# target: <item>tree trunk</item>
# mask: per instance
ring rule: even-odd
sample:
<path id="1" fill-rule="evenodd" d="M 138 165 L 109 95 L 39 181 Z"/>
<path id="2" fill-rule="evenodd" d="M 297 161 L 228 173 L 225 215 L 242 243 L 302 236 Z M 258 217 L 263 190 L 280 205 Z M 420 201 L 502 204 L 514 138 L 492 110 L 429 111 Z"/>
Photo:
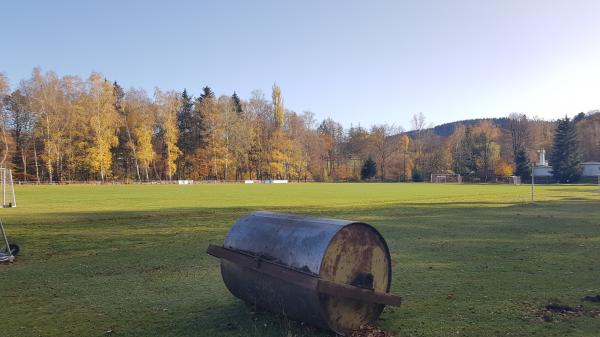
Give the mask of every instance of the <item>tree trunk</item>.
<path id="1" fill-rule="evenodd" d="M 26 181 L 27 181 L 27 163 L 26 152 L 22 147 L 21 150 L 21 156 L 23 168 L 23 180 Z"/>
<path id="2" fill-rule="evenodd" d="M 34 156 L 34 161 L 36 172 L 36 179 L 38 184 L 40 183 L 39 168 L 37 157 L 36 143 L 34 138 L 33 144 Z"/>

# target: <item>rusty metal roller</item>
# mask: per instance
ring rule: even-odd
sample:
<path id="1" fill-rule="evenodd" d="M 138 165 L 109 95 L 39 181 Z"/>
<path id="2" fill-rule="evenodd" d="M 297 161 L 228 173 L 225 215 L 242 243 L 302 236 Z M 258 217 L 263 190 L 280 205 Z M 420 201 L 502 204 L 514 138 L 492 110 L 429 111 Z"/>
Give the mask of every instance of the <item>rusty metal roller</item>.
<path id="1" fill-rule="evenodd" d="M 378 319 L 385 305 L 400 305 L 400 297 L 389 294 L 391 282 L 391 262 L 389 250 L 383 237 L 371 226 L 362 222 L 310 217 L 267 212 L 255 212 L 241 218 L 235 223 L 226 237 L 223 247 L 209 245 L 208 253 L 221 259 L 221 272 L 225 285 L 236 297 L 291 318 L 343 334 Z"/>

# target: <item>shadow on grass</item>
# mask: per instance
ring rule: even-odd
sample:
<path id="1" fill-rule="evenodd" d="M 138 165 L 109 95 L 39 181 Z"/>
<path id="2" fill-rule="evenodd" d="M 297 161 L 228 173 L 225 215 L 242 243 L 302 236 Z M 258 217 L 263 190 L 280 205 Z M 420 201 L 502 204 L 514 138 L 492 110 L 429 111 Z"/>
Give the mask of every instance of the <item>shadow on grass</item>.
<path id="1" fill-rule="evenodd" d="M 600 323 L 586 318 L 552 326 L 557 330 L 547 333 L 545 324 L 528 316 L 526 308 L 537 305 L 552 296 L 575 302 L 590 289 L 597 289 L 597 281 L 600 277 L 600 208 L 597 199 L 569 199 L 528 204 L 515 204 L 472 202 L 382 204 L 375 207 L 289 208 L 280 207 L 206 208 L 182 208 L 151 211 L 53 213 L 61 222 L 32 223 L 24 222 L 13 226 L 14 237 L 23 245 L 23 255 L 16 265 L 0 269 L 0 291 L 11 309 L 11 319 L 6 323 L 9 336 L 25 336 L 24 327 L 29 331 L 43 329 L 44 325 L 56 324 L 53 331 L 60 331 L 60 322 L 68 322 L 79 336 L 99 335 L 113 327 L 118 335 L 129 336 L 307 336 L 325 334 L 279 316 L 257 310 L 234 298 L 222 284 L 217 260 L 204 254 L 209 243 L 221 243 L 228 230 L 238 217 L 250 211 L 264 209 L 370 222 L 381 231 L 390 246 L 394 261 L 393 291 L 405 297 L 406 301 L 401 309 L 384 313 L 381 325 L 391 331 L 406 331 L 413 335 L 437 336 L 459 330 L 466 336 L 499 335 L 514 331 L 530 335 L 568 335 L 574 330 L 583 331 L 600 328 Z M 72 307 L 91 306 L 92 311 L 73 312 Z M 36 319 L 30 319 L 33 307 L 37 310 Z M 78 324 L 79 320 L 89 322 L 88 326 Z"/>

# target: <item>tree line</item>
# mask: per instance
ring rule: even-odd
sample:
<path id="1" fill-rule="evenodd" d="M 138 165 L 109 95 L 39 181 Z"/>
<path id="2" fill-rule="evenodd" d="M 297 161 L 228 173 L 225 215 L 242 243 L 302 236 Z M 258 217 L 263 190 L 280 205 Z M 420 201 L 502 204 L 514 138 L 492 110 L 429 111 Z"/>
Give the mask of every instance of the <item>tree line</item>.
<path id="1" fill-rule="evenodd" d="M 447 131 L 447 136 L 435 134 L 422 113 L 413 115 L 410 132 L 390 124 L 345 127 L 329 118 L 318 122 L 311 112 L 298 113 L 285 108 L 282 90 L 277 84 L 273 85 L 270 98 L 257 89 L 245 100 L 235 94 L 217 96 L 207 85 L 196 97 L 185 90 L 179 92 L 156 89 L 151 95 L 141 89 L 126 89 L 94 72 L 85 80 L 75 76 L 62 76 L 37 68 L 12 91 L 6 77 L 0 73 L 1 150 L 0 166 L 13 169 L 17 179 L 24 181 L 139 181 L 184 179 L 205 180 L 283 179 L 302 181 L 350 181 L 364 179 L 387 181 L 422 181 L 434 173 L 454 173 L 484 181 L 496 176 L 529 176 L 531 162 L 535 160 L 537 150 L 543 148 L 548 151 L 559 181 L 576 181 L 581 160 L 600 160 L 600 112 L 579 113 L 573 120 L 548 121 L 513 112 L 501 126 L 486 118 L 467 125 L 457 124 Z"/>

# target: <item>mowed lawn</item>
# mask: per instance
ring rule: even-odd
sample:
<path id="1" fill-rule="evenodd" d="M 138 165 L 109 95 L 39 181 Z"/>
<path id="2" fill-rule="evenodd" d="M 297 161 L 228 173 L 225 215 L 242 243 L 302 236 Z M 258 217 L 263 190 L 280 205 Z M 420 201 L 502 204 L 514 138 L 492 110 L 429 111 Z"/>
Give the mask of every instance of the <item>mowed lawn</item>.
<path id="1" fill-rule="evenodd" d="M 600 336 L 600 319 L 586 315 L 552 315 L 542 320 L 542 309 L 547 302 L 558 302 L 591 310 L 600 310 L 600 304 L 580 301 L 583 296 L 600 294 L 600 194 L 597 186 L 536 186 L 536 203 L 530 203 L 530 186 L 508 185 L 380 184 L 359 184 L 222 185 L 30 186 L 16 188 L 18 209 L 0 209 L 10 240 L 19 243 L 23 251 L 14 265 L 0 265 L 0 336 L 320 336 L 329 334 L 254 308 L 233 297 L 222 284 L 218 260 L 205 254 L 208 244 L 221 244 L 228 230 L 238 217 L 253 210 L 269 210 L 364 221 L 374 225 L 387 240 L 394 261 L 392 291 L 405 299 L 402 307 L 385 310 L 378 325 L 396 336 Z"/>

